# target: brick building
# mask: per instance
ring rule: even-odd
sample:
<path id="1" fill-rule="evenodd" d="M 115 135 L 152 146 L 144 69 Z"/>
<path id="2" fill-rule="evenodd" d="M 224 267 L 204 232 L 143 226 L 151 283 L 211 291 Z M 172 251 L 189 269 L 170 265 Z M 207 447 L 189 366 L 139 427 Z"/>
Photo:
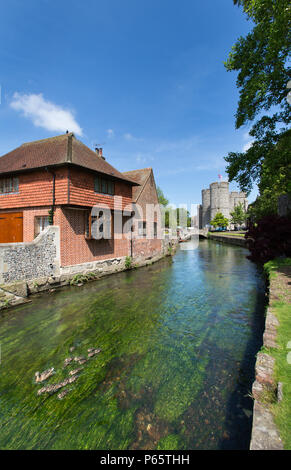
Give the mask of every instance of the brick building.
<path id="1" fill-rule="evenodd" d="M 133 257 L 143 256 L 144 257 L 152 256 L 153 254 L 157 254 L 162 250 L 161 231 L 161 223 L 158 197 L 152 168 L 145 168 L 145 169 L 129 171 L 122 174 L 139 184 L 132 188 L 132 206 L 134 213 L 134 228 L 131 248 Z M 156 208 L 156 210 L 149 210 Z"/>
<path id="2" fill-rule="evenodd" d="M 112 216 L 111 219 L 111 236 L 107 239 L 95 239 L 90 232 L 93 222 L 91 213 L 92 207 L 109 208 L 112 214 L 120 212 L 123 228 L 132 215 L 132 204 L 138 201 L 142 206 L 148 201 L 157 201 L 157 196 L 152 169 L 140 170 L 135 172 L 121 173 L 109 164 L 102 155 L 102 149 L 91 150 L 76 138 L 72 132 L 59 136 L 24 144 L 0 158 L 0 243 L 22 242 L 30 242 L 50 224 L 60 227 L 60 248 L 61 266 L 66 266 L 132 255 L 137 256 L 161 250 L 161 240 L 132 240 L 131 228 L 117 235 Z"/>

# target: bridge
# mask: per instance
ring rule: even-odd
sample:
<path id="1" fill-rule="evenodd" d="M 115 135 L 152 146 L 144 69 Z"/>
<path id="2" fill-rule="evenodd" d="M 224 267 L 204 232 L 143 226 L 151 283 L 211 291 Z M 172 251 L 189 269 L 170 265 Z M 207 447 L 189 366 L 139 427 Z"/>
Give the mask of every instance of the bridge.
<path id="1" fill-rule="evenodd" d="M 206 228 L 202 229 L 199 229 L 199 238 L 207 238 L 208 234 L 208 229 Z"/>

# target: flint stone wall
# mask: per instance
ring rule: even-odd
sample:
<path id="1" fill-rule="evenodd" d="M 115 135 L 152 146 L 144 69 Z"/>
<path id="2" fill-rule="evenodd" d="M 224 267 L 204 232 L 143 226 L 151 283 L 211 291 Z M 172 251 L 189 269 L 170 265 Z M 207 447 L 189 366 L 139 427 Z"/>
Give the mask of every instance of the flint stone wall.
<path id="1" fill-rule="evenodd" d="M 0 245 L 0 284 L 4 284 L 22 280 L 29 280 L 51 276 L 56 276 L 60 274 L 60 242 L 59 227 L 55 226 L 50 226 L 38 235 L 32 242 L 10 243 Z"/>

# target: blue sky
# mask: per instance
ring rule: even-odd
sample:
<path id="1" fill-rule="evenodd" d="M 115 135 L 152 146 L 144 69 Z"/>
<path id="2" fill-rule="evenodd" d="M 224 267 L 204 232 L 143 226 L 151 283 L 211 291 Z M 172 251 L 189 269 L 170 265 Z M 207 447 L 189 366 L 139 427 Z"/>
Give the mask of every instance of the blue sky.
<path id="1" fill-rule="evenodd" d="M 0 20 L 0 73 L 1 95 L 0 118 L 0 156 L 26 141 L 45 138 L 62 133 L 67 129 L 75 131 L 77 137 L 92 148 L 97 144 L 103 147 L 107 160 L 121 171 L 153 166 L 156 181 L 173 204 L 201 203 L 201 190 L 217 179 L 218 172 L 226 179 L 224 156 L 230 151 L 239 151 L 249 144 L 248 128 L 235 130 L 234 119 L 238 98 L 238 92 L 235 85 L 236 75 L 226 71 L 223 65 L 232 46 L 240 35 L 244 35 L 252 28 L 240 9 L 234 6 L 232 0 L 111 0 L 86 0 L 82 2 L 73 0 L 10 0 L 2 4 Z M 257 196 L 255 191 L 249 197 L 250 202 Z M 231 190 L 237 190 L 236 184 L 231 184 Z"/>

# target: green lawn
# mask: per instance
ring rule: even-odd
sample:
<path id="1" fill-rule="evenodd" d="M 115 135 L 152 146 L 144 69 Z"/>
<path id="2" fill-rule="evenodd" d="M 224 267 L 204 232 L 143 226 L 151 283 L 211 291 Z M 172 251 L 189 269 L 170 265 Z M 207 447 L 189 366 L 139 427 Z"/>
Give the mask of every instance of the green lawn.
<path id="1" fill-rule="evenodd" d="M 270 309 L 277 317 L 280 323 L 277 332 L 277 341 L 279 348 L 277 349 L 272 348 L 268 350 L 268 353 L 275 358 L 275 379 L 283 384 L 283 401 L 272 404 L 271 408 L 274 414 L 275 420 L 284 444 L 285 449 L 291 450 L 291 258 L 284 259 L 276 259 L 265 264 L 264 267 L 269 276 L 270 284 Z"/>
<path id="2" fill-rule="evenodd" d="M 217 231 L 219 232 L 210 232 L 210 234 L 226 236 L 236 236 L 243 237 L 245 236 L 245 232 L 239 232 L 233 231 L 225 232 L 221 232 Z"/>

